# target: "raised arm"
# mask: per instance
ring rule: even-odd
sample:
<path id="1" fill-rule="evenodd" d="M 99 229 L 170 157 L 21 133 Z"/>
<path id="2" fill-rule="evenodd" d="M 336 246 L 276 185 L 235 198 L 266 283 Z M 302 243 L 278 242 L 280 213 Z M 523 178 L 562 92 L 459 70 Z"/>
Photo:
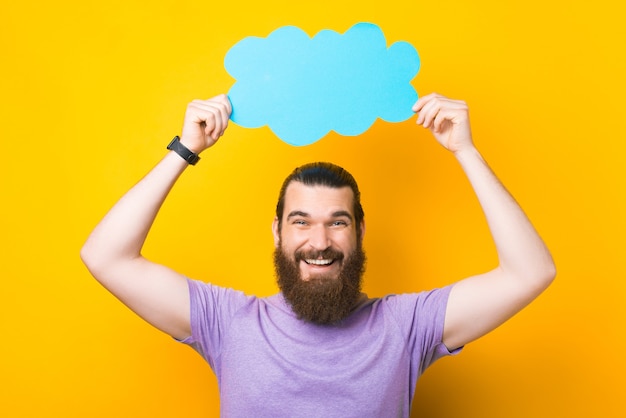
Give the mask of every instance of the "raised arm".
<path id="1" fill-rule="evenodd" d="M 152 170 L 117 202 L 91 233 L 81 251 L 81 258 L 92 274 L 99 282 L 133 311 L 154 326 L 176 338 L 182 339 L 190 335 L 189 303 L 188 288 L 185 278 L 167 267 L 151 262 L 142 256 L 141 250 L 150 229 L 161 206 L 174 184 L 188 165 L 186 161 L 174 152 L 169 152 Z M 187 108 L 180 142 L 190 150 L 199 153 L 216 143 L 228 125 L 231 108 L 227 96 L 221 95 L 205 101 L 196 100 L 190 103 Z"/>
<path id="2" fill-rule="evenodd" d="M 444 344 L 450 349 L 455 349 L 478 338 L 496 328 L 523 308 L 545 290 L 554 279 L 556 272 L 550 252 L 518 204 L 496 177 L 473 144 L 467 107 L 464 102 L 450 99 L 436 94 L 421 97 L 412 109 L 419 113 L 416 123 L 430 129 L 437 141 L 454 154 L 467 176 L 477 196 L 485 215 L 497 250 L 499 265 L 492 271 L 465 279 L 455 284 L 449 298 L 444 329 Z"/>

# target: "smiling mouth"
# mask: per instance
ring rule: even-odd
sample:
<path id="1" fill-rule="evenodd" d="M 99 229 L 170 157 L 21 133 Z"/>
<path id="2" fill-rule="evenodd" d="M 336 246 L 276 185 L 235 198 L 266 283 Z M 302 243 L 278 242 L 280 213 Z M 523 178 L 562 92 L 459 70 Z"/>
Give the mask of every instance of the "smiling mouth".
<path id="1" fill-rule="evenodd" d="M 335 259 L 304 259 L 305 263 L 309 265 L 322 266 L 328 266 L 334 263 Z"/>

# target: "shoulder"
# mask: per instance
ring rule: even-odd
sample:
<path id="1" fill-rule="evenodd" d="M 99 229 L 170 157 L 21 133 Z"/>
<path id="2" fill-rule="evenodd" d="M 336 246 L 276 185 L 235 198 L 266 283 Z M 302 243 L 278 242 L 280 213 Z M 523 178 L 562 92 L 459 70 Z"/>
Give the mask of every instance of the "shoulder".
<path id="1" fill-rule="evenodd" d="M 386 308 L 393 309 L 404 309 L 417 310 L 430 309 L 447 305 L 448 297 L 454 285 L 448 285 L 448 286 L 417 292 L 397 294 L 389 294 L 376 300 L 377 303 Z"/>
<path id="2" fill-rule="evenodd" d="M 225 309 L 232 312 L 257 300 L 256 296 L 247 295 L 242 291 L 226 287 L 219 286 L 198 280 L 188 279 L 188 283 L 190 298 L 192 305 L 202 306 L 211 309 Z"/>

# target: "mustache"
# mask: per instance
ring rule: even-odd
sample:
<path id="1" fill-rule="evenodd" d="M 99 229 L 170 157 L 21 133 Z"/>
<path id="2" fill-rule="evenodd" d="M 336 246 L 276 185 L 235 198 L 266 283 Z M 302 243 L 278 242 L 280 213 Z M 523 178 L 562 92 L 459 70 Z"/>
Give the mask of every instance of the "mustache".
<path id="1" fill-rule="evenodd" d="M 340 251 L 331 248 L 327 248 L 327 249 L 319 251 L 320 250 L 309 250 L 307 251 L 303 250 L 299 250 L 295 252 L 294 257 L 296 261 L 299 261 L 307 259 L 331 259 L 340 261 L 344 259 L 344 253 Z"/>

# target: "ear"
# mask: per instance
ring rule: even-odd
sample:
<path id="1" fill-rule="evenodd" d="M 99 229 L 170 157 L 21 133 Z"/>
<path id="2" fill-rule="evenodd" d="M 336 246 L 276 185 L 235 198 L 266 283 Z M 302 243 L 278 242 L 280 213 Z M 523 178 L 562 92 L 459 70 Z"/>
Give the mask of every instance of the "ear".
<path id="1" fill-rule="evenodd" d="M 366 229 L 365 226 L 365 222 L 363 219 L 360 224 L 360 228 L 361 232 L 360 237 L 361 244 L 362 244 L 364 237 Z"/>
<path id="2" fill-rule="evenodd" d="M 280 240 L 279 221 L 277 217 L 275 217 L 273 222 L 272 225 L 272 230 L 274 238 L 274 244 L 276 248 L 279 246 Z"/>

